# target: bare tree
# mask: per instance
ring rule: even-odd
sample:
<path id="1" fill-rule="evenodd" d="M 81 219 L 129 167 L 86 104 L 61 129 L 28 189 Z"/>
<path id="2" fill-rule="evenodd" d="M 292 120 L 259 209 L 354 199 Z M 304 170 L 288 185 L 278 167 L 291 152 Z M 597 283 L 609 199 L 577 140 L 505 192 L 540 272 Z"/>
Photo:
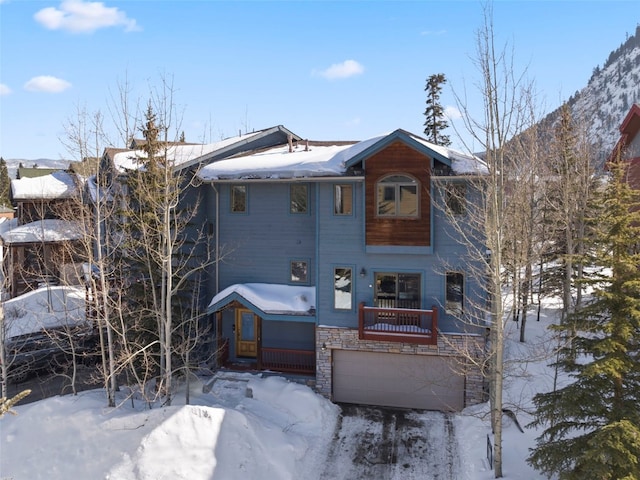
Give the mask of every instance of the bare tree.
<path id="1" fill-rule="evenodd" d="M 113 278 L 114 268 L 108 255 L 104 254 L 110 249 L 108 244 L 110 237 L 104 233 L 105 220 L 115 213 L 115 208 L 109 197 L 108 189 L 101 171 L 101 159 L 105 146 L 109 144 L 103 127 L 104 119 L 100 111 L 90 114 L 84 109 L 78 108 L 76 117 L 69 119 L 66 125 L 66 138 L 62 141 L 69 153 L 80 161 L 93 161 L 95 165 L 95 173 L 87 179 L 85 195 L 79 199 L 73 209 L 73 218 L 79 223 L 82 233 L 82 249 L 87 266 L 84 278 L 88 292 L 88 313 L 95 316 L 96 327 L 99 337 L 102 379 L 107 395 L 107 405 L 113 408 L 116 404 L 115 395 L 117 388 L 117 379 L 116 340 L 114 336 L 114 321 L 112 317 L 113 306 L 110 295 L 110 290 L 114 284 L 109 278 Z"/>
<path id="2" fill-rule="evenodd" d="M 136 333 L 138 339 L 146 338 L 148 344 L 155 341 L 157 356 L 145 348 L 145 355 L 150 353 L 158 360 L 156 365 L 145 363 L 148 367 L 158 368 L 158 391 L 164 396 L 164 404 L 171 404 L 173 392 L 174 361 L 179 350 L 184 354 L 192 351 L 194 336 L 192 328 L 201 315 L 195 307 L 200 307 L 202 298 L 191 304 L 192 296 L 183 295 L 184 290 L 196 292 L 202 275 L 211 262 L 206 246 L 207 234 L 202 226 L 197 226 L 192 221 L 199 208 L 199 199 L 193 188 L 198 166 L 184 170 L 175 156 L 180 125 L 173 98 L 174 89 L 171 83 L 163 80 L 161 88 L 155 90 L 146 112 L 142 132 L 144 141 L 141 147 L 144 153 L 134 159 L 138 166 L 126 172 L 126 198 L 122 203 L 126 221 L 119 227 L 126 230 L 126 242 L 121 250 L 123 265 L 134 267 L 129 271 L 137 273 L 136 286 L 144 294 L 135 297 L 130 305 L 141 324 L 137 331 L 146 333 L 141 336 Z M 175 138 L 169 136 L 172 131 L 176 132 Z M 183 335 L 189 329 L 191 333 Z M 190 195 L 188 201 L 183 200 Z"/>
<path id="3" fill-rule="evenodd" d="M 479 302 L 460 319 L 477 326 L 485 325 L 485 318 L 489 319 L 489 338 L 485 365 L 481 365 L 489 381 L 489 390 L 491 425 L 494 436 L 493 451 L 495 478 L 502 478 L 502 432 L 504 361 L 504 324 L 508 311 L 503 298 L 505 284 L 502 272 L 504 264 L 503 258 L 508 236 L 507 207 L 509 194 L 507 173 L 511 167 L 507 141 L 522 131 L 524 123 L 522 98 L 532 87 L 526 84 L 522 75 L 514 74 L 513 53 L 496 48 L 491 5 L 484 5 L 484 21 L 477 33 L 477 48 L 475 61 L 480 77 L 477 85 L 483 102 L 483 118 L 477 120 L 463 99 L 457 94 L 458 105 L 466 128 L 470 134 L 483 148 L 487 174 L 475 182 L 474 192 L 482 197 L 477 201 L 468 201 L 469 210 L 464 217 L 449 216 L 456 229 L 456 237 L 470 249 L 469 265 L 474 276 L 485 283 L 488 303 Z"/>

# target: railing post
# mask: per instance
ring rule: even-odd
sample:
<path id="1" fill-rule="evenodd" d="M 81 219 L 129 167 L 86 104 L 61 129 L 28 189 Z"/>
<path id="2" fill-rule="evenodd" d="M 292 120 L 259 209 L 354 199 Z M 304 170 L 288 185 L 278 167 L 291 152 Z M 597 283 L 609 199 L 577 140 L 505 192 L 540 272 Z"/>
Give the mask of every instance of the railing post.
<path id="1" fill-rule="evenodd" d="M 359 305 L 358 311 L 358 315 L 359 323 L 358 321 L 359 335 L 359 339 L 363 339 L 364 335 L 364 302 L 360 302 Z"/>
<path id="2" fill-rule="evenodd" d="M 431 327 L 432 335 L 432 344 L 437 345 L 437 324 L 438 310 L 436 306 L 432 306 L 432 329 Z"/>

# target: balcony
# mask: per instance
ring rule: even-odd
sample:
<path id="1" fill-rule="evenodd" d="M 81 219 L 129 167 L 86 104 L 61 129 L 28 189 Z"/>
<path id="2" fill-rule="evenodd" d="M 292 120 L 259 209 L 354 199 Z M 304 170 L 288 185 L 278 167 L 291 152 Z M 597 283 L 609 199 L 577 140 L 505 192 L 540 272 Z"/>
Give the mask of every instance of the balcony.
<path id="1" fill-rule="evenodd" d="M 427 345 L 437 345 L 437 308 L 433 307 L 429 310 L 369 307 L 361 303 L 359 307 L 359 339 L 392 342 L 397 342 Z"/>

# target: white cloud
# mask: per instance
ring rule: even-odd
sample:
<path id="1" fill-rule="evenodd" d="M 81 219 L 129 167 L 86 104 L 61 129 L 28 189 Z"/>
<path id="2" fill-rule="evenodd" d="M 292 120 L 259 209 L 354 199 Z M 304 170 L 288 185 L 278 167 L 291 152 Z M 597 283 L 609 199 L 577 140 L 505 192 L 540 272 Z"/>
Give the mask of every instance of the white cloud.
<path id="1" fill-rule="evenodd" d="M 71 83 L 61 79 L 51 76 L 38 76 L 29 80 L 24 86 L 26 90 L 34 92 L 59 93 L 71 87 Z"/>
<path id="2" fill-rule="evenodd" d="M 82 0 L 63 0 L 59 8 L 47 7 L 37 12 L 34 16 L 35 20 L 49 30 L 63 30 L 75 33 L 91 33 L 101 28 L 123 26 L 126 32 L 140 30 L 135 19 L 129 19 L 126 14 L 115 7 L 107 7 L 101 2 L 86 2 Z"/>
<path id="3" fill-rule="evenodd" d="M 449 105 L 445 107 L 444 112 L 445 117 L 449 120 L 456 120 L 461 118 L 462 116 L 460 111 L 454 106 Z"/>
<path id="4" fill-rule="evenodd" d="M 361 118 L 359 117 L 354 117 L 346 122 L 345 125 L 348 127 L 354 127 L 360 125 L 361 121 Z"/>
<path id="5" fill-rule="evenodd" d="M 319 75 L 329 80 L 348 78 L 353 76 L 362 74 L 364 71 L 364 66 L 354 60 L 347 60 L 341 63 L 334 64 L 324 70 L 311 72 L 315 75 Z"/>
<path id="6" fill-rule="evenodd" d="M 0 84 L 0 96 L 8 95 L 13 92 L 11 90 L 7 85 L 3 84 Z"/>

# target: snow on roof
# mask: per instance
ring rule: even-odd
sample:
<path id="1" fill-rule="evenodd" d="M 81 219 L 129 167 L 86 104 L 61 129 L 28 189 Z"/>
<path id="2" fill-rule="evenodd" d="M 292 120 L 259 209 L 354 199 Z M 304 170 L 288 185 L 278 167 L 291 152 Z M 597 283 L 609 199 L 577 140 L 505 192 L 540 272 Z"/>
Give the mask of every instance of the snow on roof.
<path id="1" fill-rule="evenodd" d="M 15 200 L 36 199 L 45 199 L 68 198 L 74 196 L 77 192 L 76 176 L 67 172 L 58 171 L 51 174 L 32 178 L 26 177 L 24 178 L 11 180 L 12 195 Z"/>
<path id="2" fill-rule="evenodd" d="M 65 326 L 76 326 L 86 321 L 85 308 L 85 292 L 84 288 L 65 286 L 45 286 L 4 302 L 4 308 L 5 316 L 4 320 L 7 330 L 7 338 L 39 331 L 43 329 Z"/>
<path id="3" fill-rule="evenodd" d="M 167 150 L 167 157 L 174 166 L 179 166 L 187 163 L 200 157 L 222 149 L 240 141 L 246 141 L 246 140 L 263 133 L 263 130 L 240 136 L 232 137 L 214 143 L 206 144 L 181 144 L 169 146 Z M 146 158 L 148 154 L 143 150 L 131 150 L 117 153 L 113 157 L 114 166 L 117 170 L 123 172 L 127 170 L 136 170 L 141 168 L 140 160 Z"/>
<path id="4" fill-rule="evenodd" d="M 438 153 L 451 161 L 451 167 L 454 172 L 459 175 L 470 174 L 477 174 L 486 175 L 488 172 L 486 162 L 476 156 L 467 154 L 442 146 L 431 143 L 426 140 L 411 134 L 413 139 Z"/>
<path id="5" fill-rule="evenodd" d="M 41 220 L 18 226 L 12 229 L 5 231 L 0 231 L 0 238 L 6 244 L 16 244 L 40 242 L 53 242 L 69 240 L 78 240 L 82 238 L 82 231 L 78 222 L 68 221 L 56 219 L 49 219 L 45 220 Z"/>
<path id="6" fill-rule="evenodd" d="M 290 153 L 288 145 L 276 147 L 259 153 L 227 159 L 203 167 L 199 173 L 199 177 L 205 181 L 225 179 L 262 179 L 301 178 L 342 175 L 346 170 L 345 165 L 347 161 L 384 137 L 376 137 L 368 140 L 349 145 L 317 146 L 309 146 L 308 150 L 304 145 L 299 144 Z"/>
<path id="7" fill-rule="evenodd" d="M 296 286 L 277 284 L 255 283 L 248 283 L 246 284 L 235 284 L 225 289 L 216 295 L 210 302 L 210 307 L 222 301 L 231 295 L 236 294 L 249 302 L 263 312 L 270 314 L 308 315 L 311 309 L 315 309 L 315 287 Z"/>
<path id="8" fill-rule="evenodd" d="M 347 162 L 371 146 L 384 139 L 387 135 L 374 137 L 351 145 L 317 146 L 311 146 L 307 149 L 304 145 L 299 144 L 292 153 L 287 146 L 279 146 L 259 153 L 231 158 L 213 163 L 202 168 L 198 175 L 204 181 L 244 179 L 271 179 L 306 178 L 343 175 L 346 171 Z M 432 144 L 421 138 L 411 135 L 414 140 L 451 161 L 452 168 L 456 174 L 487 174 L 486 165 L 480 158 Z"/>

